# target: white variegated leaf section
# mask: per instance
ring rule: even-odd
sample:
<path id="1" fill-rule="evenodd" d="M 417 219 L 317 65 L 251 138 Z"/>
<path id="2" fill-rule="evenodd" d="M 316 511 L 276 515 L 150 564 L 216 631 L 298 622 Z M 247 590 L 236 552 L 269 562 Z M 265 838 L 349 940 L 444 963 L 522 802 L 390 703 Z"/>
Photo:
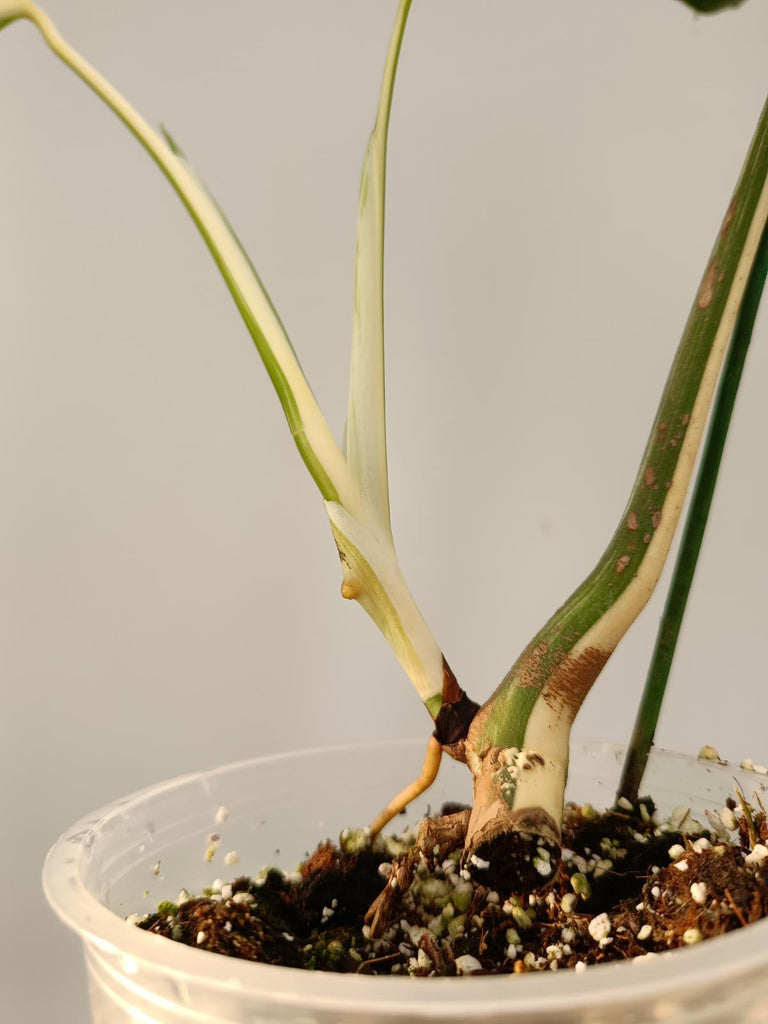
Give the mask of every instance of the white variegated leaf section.
<path id="1" fill-rule="evenodd" d="M 410 0 L 403 0 L 400 5 L 388 50 L 375 125 L 366 150 L 361 180 L 356 247 L 353 332 L 351 358 L 349 402 L 346 433 L 346 452 L 350 473 L 359 486 L 363 501 L 363 520 L 382 536 L 391 538 L 386 443 L 384 345 L 384 224 L 387 136 L 395 76 Z"/>
<path id="2" fill-rule="evenodd" d="M 326 502 L 326 507 L 343 566 L 344 576 L 342 587 L 342 596 L 357 600 L 368 613 L 386 638 L 424 703 L 442 694 L 443 656 L 423 618 L 404 580 L 391 545 L 381 541 L 374 533 L 354 519 L 346 509 L 336 502 Z"/>
<path id="3" fill-rule="evenodd" d="M 106 79 L 62 38 L 46 14 L 29 0 L 0 0 L 0 26 L 19 16 L 33 20 L 53 52 L 81 78 L 124 123 L 163 171 L 195 222 L 239 308 L 274 384 L 301 455 L 325 498 L 336 541 L 345 565 L 344 595 L 357 598 L 385 635 L 422 699 L 436 710 L 442 690 L 443 661 L 441 652 L 415 604 L 397 564 L 390 527 L 384 410 L 383 267 L 384 198 L 387 130 L 398 57 L 411 0 L 401 0 L 389 48 L 375 127 L 367 149 L 362 176 L 356 258 L 355 306 L 346 451 L 340 450 L 317 404 L 280 319 L 250 261 L 219 208 L 170 139 L 163 139 Z"/>
<path id="4" fill-rule="evenodd" d="M 311 471 L 318 468 L 325 475 L 339 500 L 357 510 L 359 502 L 358 489 L 349 476 L 345 460 L 320 410 L 273 305 L 243 250 L 217 206 L 194 174 L 117 90 L 61 37 L 48 17 L 31 3 L 27 14 L 35 23 L 52 49 L 119 117 L 147 150 L 166 175 L 198 226 L 247 323 L 250 317 L 262 338 L 253 337 L 267 366 L 278 367 L 280 379 L 275 384 L 298 445 Z"/>

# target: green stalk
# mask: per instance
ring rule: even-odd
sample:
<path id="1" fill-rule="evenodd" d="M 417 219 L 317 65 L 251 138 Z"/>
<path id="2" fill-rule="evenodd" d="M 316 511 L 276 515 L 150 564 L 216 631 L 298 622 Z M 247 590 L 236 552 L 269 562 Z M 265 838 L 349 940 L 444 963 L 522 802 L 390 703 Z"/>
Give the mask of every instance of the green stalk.
<path id="1" fill-rule="evenodd" d="M 467 759 L 475 779 L 475 802 L 465 847 L 480 860 L 489 860 L 508 835 L 525 832 L 558 843 L 569 754 L 570 729 L 585 697 L 624 634 L 646 604 L 661 574 L 684 502 L 713 396 L 768 217 L 768 102 L 763 109 L 741 175 L 714 246 L 679 345 L 630 497 L 616 531 L 594 570 L 532 640 L 472 722 L 467 739 Z"/>
<path id="2" fill-rule="evenodd" d="M 523 746 L 526 725 L 542 691 L 549 687 L 551 697 L 575 714 L 594 678 L 651 594 L 663 566 L 683 502 L 712 397 L 768 215 L 768 103 L 764 106 L 743 170 L 689 315 L 628 503 L 614 536 L 591 574 L 539 632 L 497 690 L 484 732 L 489 742 L 499 746 Z M 580 670 L 569 659 L 585 654 Z"/>
<path id="3" fill-rule="evenodd" d="M 719 12 L 727 8 L 740 6 L 745 0 L 682 0 L 687 6 L 691 7 L 697 12 L 703 14 L 710 14 Z"/>
<path id="4" fill-rule="evenodd" d="M 685 527 L 641 700 L 616 796 L 635 802 L 653 742 L 662 703 L 707 523 L 732 414 L 768 271 L 768 231 L 764 231 L 725 362 Z"/>

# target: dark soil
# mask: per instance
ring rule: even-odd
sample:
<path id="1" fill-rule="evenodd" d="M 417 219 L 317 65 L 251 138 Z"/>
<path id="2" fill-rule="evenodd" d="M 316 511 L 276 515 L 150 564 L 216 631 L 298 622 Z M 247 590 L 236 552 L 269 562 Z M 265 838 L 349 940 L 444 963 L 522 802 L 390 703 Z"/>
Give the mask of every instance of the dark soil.
<path id="1" fill-rule="evenodd" d="M 459 866 L 467 813 L 460 810 L 423 822 L 416 834 L 368 843 L 362 833 L 343 835 L 340 844 L 324 843 L 291 876 L 272 868 L 255 879 L 245 876 L 177 904 L 166 903 L 137 923 L 144 929 L 196 947 L 234 957 L 287 966 L 330 971 L 423 976 L 515 972 L 568 968 L 643 956 L 699 942 L 746 925 L 768 915 L 768 831 L 765 812 L 731 802 L 721 817 L 711 813 L 706 829 L 681 807 L 660 825 L 647 802 L 642 808 L 597 813 L 590 807 L 567 806 L 562 860 L 540 863 L 541 883 L 537 890 L 502 893 L 487 888 Z"/>

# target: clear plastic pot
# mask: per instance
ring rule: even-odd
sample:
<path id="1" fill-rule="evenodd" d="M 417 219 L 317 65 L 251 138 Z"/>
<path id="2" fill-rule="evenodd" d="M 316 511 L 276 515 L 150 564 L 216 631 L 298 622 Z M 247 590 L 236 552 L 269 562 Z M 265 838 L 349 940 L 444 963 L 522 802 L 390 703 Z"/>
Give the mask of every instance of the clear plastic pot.
<path id="1" fill-rule="evenodd" d="M 132 912 L 146 912 L 161 898 L 175 899 L 181 886 L 198 890 L 214 880 L 275 862 L 289 869 L 318 841 L 337 834 L 345 826 L 362 824 L 419 770 L 424 741 L 308 751 L 262 758 L 172 780 L 131 795 L 78 822 L 51 848 L 44 870 L 45 892 L 55 912 L 83 939 L 94 1022 L 212 1022 L 316 1024 L 385 1024 L 431 1021 L 561 1024 L 753 1022 L 768 1022 L 768 920 L 688 949 L 638 961 L 594 966 L 582 973 L 564 971 L 514 976 L 423 979 L 324 974 L 244 962 L 177 944 L 140 930 L 122 919 Z M 666 811 L 684 803 L 697 815 L 722 806 L 737 780 L 747 794 L 766 788 L 766 777 L 668 752 L 655 752 L 644 787 Z M 573 751 L 569 795 L 602 807 L 612 802 L 622 751 L 607 744 L 576 745 Z M 469 797 L 469 775 L 463 767 L 448 763 L 428 796 L 430 804 Z M 209 833 L 217 830 L 223 840 L 211 864 L 203 859 Z M 239 852 L 240 866 L 226 868 L 223 857 L 230 849 Z M 230 810 L 226 821 L 216 823 L 216 811 L 222 804 Z M 413 821 L 426 809 L 425 799 L 409 815 Z"/>

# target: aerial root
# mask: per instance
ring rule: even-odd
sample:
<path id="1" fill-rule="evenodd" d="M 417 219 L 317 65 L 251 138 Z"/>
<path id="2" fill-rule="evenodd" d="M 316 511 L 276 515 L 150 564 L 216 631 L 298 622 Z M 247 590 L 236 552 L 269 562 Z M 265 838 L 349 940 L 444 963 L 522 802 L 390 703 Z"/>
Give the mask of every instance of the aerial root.
<path id="1" fill-rule="evenodd" d="M 442 758 L 442 747 L 440 743 L 434 736 L 430 736 L 427 746 L 422 770 L 418 778 L 395 797 L 377 816 L 369 827 L 370 837 L 374 838 L 384 827 L 410 803 L 428 789 L 436 779 Z"/>

